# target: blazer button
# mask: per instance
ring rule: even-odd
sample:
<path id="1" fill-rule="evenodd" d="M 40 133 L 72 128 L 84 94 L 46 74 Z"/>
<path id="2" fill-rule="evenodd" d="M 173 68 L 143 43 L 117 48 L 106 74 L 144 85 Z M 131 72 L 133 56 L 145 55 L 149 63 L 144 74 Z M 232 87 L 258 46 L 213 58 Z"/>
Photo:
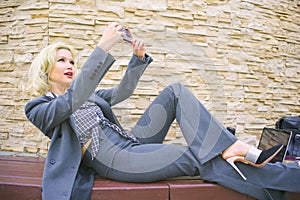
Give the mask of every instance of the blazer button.
<path id="1" fill-rule="evenodd" d="M 53 159 L 51 159 L 50 161 L 50 165 L 51 163 L 52 165 L 56 163 L 57 162 Z"/>
<path id="2" fill-rule="evenodd" d="M 97 66 L 98 69 L 100 69 L 103 64 L 101 61 Z"/>

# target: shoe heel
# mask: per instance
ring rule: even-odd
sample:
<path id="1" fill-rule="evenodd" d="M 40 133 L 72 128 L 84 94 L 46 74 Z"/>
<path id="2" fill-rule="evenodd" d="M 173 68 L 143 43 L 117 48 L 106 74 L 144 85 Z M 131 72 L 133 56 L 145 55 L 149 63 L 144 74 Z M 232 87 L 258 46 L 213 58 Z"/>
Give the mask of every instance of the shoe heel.
<path id="1" fill-rule="evenodd" d="M 238 168 L 235 164 L 235 160 L 236 161 L 239 159 L 244 160 L 244 157 L 239 156 L 235 156 L 227 159 L 226 160 L 238 173 L 244 180 L 248 180 L 247 179 L 243 174 Z"/>

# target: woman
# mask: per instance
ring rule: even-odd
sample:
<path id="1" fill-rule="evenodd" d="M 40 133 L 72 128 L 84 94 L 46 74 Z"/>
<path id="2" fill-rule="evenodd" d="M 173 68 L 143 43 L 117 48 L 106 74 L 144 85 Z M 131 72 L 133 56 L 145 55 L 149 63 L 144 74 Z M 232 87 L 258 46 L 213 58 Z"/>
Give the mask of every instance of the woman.
<path id="1" fill-rule="evenodd" d="M 129 133 L 124 132 L 112 111 L 111 107 L 131 96 L 143 72 L 153 60 L 146 52 L 144 43 L 136 40 L 132 40 L 133 54 L 121 83 L 117 87 L 107 90 L 101 89 L 95 92 L 96 87 L 115 60 L 108 52 L 117 43 L 125 36 L 119 23 L 110 23 L 104 32 L 97 46 L 75 78 L 74 53 L 70 47 L 62 44 L 56 44 L 46 47 L 33 62 L 30 71 L 31 91 L 41 95 L 28 103 L 25 108 L 28 119 L 46 135 L 51 139 L 51 143 L 46 160 L 43 178 L 42 191 L 43 199 L 89 199 L 95 174 L 115 180 L 133 182 L 149 182 L 163 180 L 167 178 L 185 175 L 193 176 L 201 174 L 202 179 L 215 182 L 219 184 L 260 199 L 275 199 L 284 197 L 284 191 L 300 192 L 300 179 L 294 176 L 300 176 L 299 166 L 296 162 L 287 166 L 280 163 L 272 164 L 268 163 L 280 150 L 283 146 L 278 146 L 263 152 L 238 140 L 217 121 L 192 94 L 183 86 L 179 84 L 173 84 L 166 88 L 162 92 L 152 103 Z M 175 118 L 178 122 L 188 145 L 184 146 L 162 144 L 169 128 Z"/>

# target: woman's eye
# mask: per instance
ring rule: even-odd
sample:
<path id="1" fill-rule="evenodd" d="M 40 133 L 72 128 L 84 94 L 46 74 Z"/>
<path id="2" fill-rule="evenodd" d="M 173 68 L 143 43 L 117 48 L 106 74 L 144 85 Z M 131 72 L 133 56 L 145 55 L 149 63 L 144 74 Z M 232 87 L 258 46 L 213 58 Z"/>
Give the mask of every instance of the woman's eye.
<path id="1" fill-rule="evenodd" d="M 70 61 L 70 64 L 74 65 L 75 64 L 74 61 Z"/>
<path id="2" fill-rule="evenodd" d="M 65 59 L 61 58 L 56 61 L 58 62 L 64 62 L 64 60 Z"/>

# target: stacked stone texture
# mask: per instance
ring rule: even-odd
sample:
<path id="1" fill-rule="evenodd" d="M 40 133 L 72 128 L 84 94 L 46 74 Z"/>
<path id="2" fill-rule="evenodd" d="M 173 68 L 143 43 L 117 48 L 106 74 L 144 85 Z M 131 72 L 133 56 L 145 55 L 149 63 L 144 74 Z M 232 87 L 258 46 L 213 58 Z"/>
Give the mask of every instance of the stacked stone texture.
<path id="1" fill-rule="evenodd" d="M 285 115 L 298 115 L 300 111 L 299 95 L 300 91 L 300 18 L 299 1 L 295 0 L 205 0 L 159 0 L 155 1 L 127 0 L 12 0 L 0 2 L 0 87 L 1 100 L 0 105 L 0 151 L 27 153 L 44 156 L 51 142 L 41 132 L 28 122 L 24 114 L 24 106 L 30 97 L 23 92 L 28 79 L 27 72 L 34 57 L 47 45 L 56 42 L 64 42 L 74 46 L 78 55 L 77 66 L 81 66 L 98 42 L 102 32 L 109 22 L 115 21 L 130 28 L 135 38 L 141 39 L 147 44 L 148 52 L 155 60 L 145 72 L 133 96 L 113 108 L 125 129 L 130 130 L 147 107 L 165 86 L 177 82 L 186 85 L 225 126 L 235 127 L 239 138 L 255 145 L 264 126 L 274 127 L 276 120 Z M 118 84 L 125 71 L 132 52 L 130 46 L 124 42 L 115 46 L 111 53 L 117 60 L 99 87 L 109 88 Z M 178 127 L 175 122 L 169 132 L 166 143 L 186 144 Z"/>

